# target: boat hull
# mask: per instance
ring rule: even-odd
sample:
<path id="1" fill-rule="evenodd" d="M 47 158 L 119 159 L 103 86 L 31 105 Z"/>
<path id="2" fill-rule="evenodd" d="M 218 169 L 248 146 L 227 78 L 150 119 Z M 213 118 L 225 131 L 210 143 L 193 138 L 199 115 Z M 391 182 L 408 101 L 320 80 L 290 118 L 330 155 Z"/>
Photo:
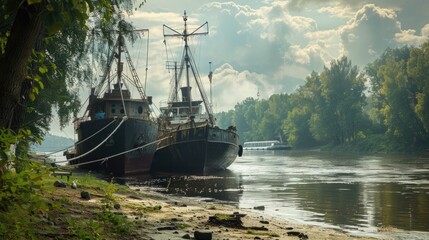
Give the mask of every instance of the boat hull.
<path id="1" fill-rule="evenodd" d="M 157 124 L 150 121 L 138 119 L 127 119 L 118 127 L 122 119 L 100 119 L 85 122 L 81 122 L 77 130 L 78 138 L 78 144 L 76 146 L 76 157 L 82 156 L 75 161 L 75 163 L 84 165 L 79 165 L 80 168 L 91 170 L 102 170 L 117 176 L 128 175 L 149 172 L 156 149 L 156 143 L 146 147 L 113 157 L 112 156 L 142 146 L 146 144 L 155 142 L 157 138 L 158 128 Z M 106 160 L 85 164 L 86 163 L 97 160 L 106 158 Z M 116 128 L 118 129 L 112 136 L 108 137 Z M 87 140 L 80 143 L 79 142 L 88 138 L 93 135 L 95 135 Z M 108 140 L 102 143 L 107 137 Z M 100 131 L 103 127 L 107 127 L 101 131 Z M 112 120 L 116 122 L 111 124 Z M 101 143 L 103 144 L 96 148 Z"/>
<path id="2" fill-rule="evenodd" d="M 222 129 L 215 127 L 210 127 L 206 125 L 194 128 L 178 129 L 167 134 L 161 135 L 160 139 L 170 136 L 159 143 L 152 166 L 152 171 L 185 172 L 207 172 L 224 170 L 234 162 L 237 156 L 239 149 L 239 140 L 238 135 L 234 131 Z"/>

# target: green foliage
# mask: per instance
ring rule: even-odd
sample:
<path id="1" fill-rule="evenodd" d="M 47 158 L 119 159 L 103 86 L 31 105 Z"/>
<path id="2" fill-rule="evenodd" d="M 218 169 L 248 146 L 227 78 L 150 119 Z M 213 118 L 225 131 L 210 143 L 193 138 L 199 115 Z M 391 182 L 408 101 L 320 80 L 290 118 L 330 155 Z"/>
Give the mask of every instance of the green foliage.
<path id="1" fill-rule="evenodd" d="M 37 138 L 34 140 L 32 133 L 29 129 L 19 129 L 16 135 L 12 130 L 8 129 L 0 128 L 0 169 L 4 170 L 9 169 L 14 169 L 18 172 L 25 169 L 25 166 L 29 166 L 29 160 L 27 154 L 29 147 L 29 142 L 32 141 L 37 141 Z"/>
<path id="2" fill-rule="evenodd" d="M 229 112 L 223 112 L 214 114 L 217 121 L 217 125 L 222 128 L 226 128 L 230 126 L 235 126 L 235 120 L 234 111 L 232 110 L 227 111 Z"/>
<path id="3" fill-rule="evenodd" d="M 98 213 L 98 215 L 99 219 L 105 223 L 113 225 L 108 227 L 113 230 L 114 233 L 119 234 L 122 236 L 130 235 L 131 231 L 132 222 L 128 221 L 124 216 L 120 215 L 114 213 L 109 210 L 105 210 L 103 211 Z"/>
<path id="4" fill-rule="evenodd" d="M 310 131 L 310 127 L 309 127 L 311 115 L 309 108 L 305 106 L 301 108 L 295 108 L 289 113 L 287 118 L 283 125 L 284 132 L 288 135 L 287 141 L 293 146 L 306 147 L 310 147 L 315 145 L 316 141 L 312 135 Z"/>
<path id="5" fill-rule="evenodd" d="M 158 212 L 163 208 L 159 205 L 154 205 L 156 206 L 142 206 L 137 208 L 136 210 L 137 210 L 143 213 Z"/>
<path id="6" fill-rule="evenodd" d="M 69 226 L 69 232 L 74 235 L 76 235 L 79 239 L 92 240 L 96 240 L 107 239 L 107 237 L 103 235 L 104 229 L 104 227 L 100 225 L 100 223 L 91 219 L 90 220 L 78 219 L 76 220 L 72 219 L 68 219 L 66 220 Z"/>
<path id="7" fill-rule="evenodd" d="M 38 200 L 35 194 L 37 190 L 40 191 L 43 183 L 42 180 L 42 175 L 47 174 L 47 170 L 42 169 L 40 165 L 35 163 L 31 163 L 29 169 L 24 170 L 18 173 L 11 171 L 4 172 L 1 177 L 2 185 L 1 184 L 0 203 L 0 211 L 7 211 L 10 207 L 17 206 L 24 206 L 27 204 L 35 208 L 30 210 L 42 210 L 42 208 L 39 209 L 39 204 L 37 204 Z"/>
<path id="8" fill-rule="evenodd" d="M 31 163 L 28 168 L 17 173 L 13 171 L 9 171 L 3 172 L 0 177 L 0 223 L 0 239 L 30 239 L 34 238 L 34 229 L 33 225 L 39 221 L 38 215 L 46 215 L 48 212 L 48 208 L 45 201 L 37 194 L 43 190 L 43 181 L 42 177 L 47 174 L 47 170 L 42 168 L 41 164 Z"/>
<path id="9" fill-rule="evenodd" d="M 7 45 L 7 40 L 10 35 L 10 32 L 9 31 L 2 33 L 0 31 L 0 55 L 3 55 L 5 51 L 6 43 Z"/>
<path id="10" fill-rule="evenodd" d="M 427 61 L 429 58 L 427 51 L 428 47 L 428 43 L 424 43 L 420 48 L 414 48 L 406 47 L 399 49 L 388 49 L 380 58 L 366 68 L 366 72 L 370 80 L 373 87 L 371 92 L 374 106 L 372 113 L 373 118 L 381 121 L 387 129 L 385 133 L 392 140 L 411 150 L 425 148 L 429 143 L 428 134 L 429 113 L 427 108 L 429 100 L 428 96 L 428 69 Z"/>
<path id="11" fill-rule="evenodd" d="M 321 79 L 321 94 L 323 101 L 318 112 L 320 122 L 315 122 L 316 126 L 313 126 L 313 129 L 325 128 L 326 140 L 332 142 L 341 144 L 349 141 L 353 141 L 357 132 L 361 130 L 358 120 L 362 114 L 364 102 L 364 96 L 363 91 L 365 90 L 363 78 L 358 76 L 358 70 L 356 66 L 352 66 L 351 62 L 345 56 L 339 60 L 332 61 L 329 69 L 325 67 L 324 72 L 320 75 Z"/>
<path id="12" fill-rule="evenodd" d="M 219 123 L 235 124 L 242 142 L 257 140 L 275 139 L 279 133 L 285 136 L 290 144 L 295 148 L 310 147 L 318 145 L 328 145 L 329 149 L 346 148 L 351 151 L 392 152 L 418 151 L 429 147 L 429 41 L 420 47 L 416 48 L 405 47 L 397 49 L 387 49 L 380 58 L 371 63 L 361 73 L 346 57 L 332 61 L 330 67 L 326 67 L 322 73 L 313 72 L 306 78 L 306 82 L 295 92 L 289 95 L 283 94 L 275 94 L 267 100 L 257 100 L 249 98 L 236 105 L 233 111 L 217 114 Z M 370 88 L 366 91 L 365 79 L 369 80 Z"/>
<path id="13" fill-rule="evenodd" d="M 415 99 L 416 101 L 414 108 L 416 114 L 418 118 L 421 122 L 426 132 L 429 132 L 429 42 L 427 42 L 419 48 L 414 48 L 412 49 L 409 61 L 407 63 L 407 72 L 412 81 L 415 83 L 416 87 Z"/>

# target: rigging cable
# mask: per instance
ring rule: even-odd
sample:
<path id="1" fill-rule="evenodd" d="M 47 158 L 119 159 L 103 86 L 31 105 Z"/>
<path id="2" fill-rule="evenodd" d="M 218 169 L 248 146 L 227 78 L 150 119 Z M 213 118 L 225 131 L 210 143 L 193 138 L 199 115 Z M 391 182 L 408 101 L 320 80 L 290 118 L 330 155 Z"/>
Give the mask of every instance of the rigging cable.
<path id="1" fill-rule="evenodd" d="M 148 71 L 148 66 L 149 50 L 149 29 L 147 32 L 148 36 L 147 34 L 147 44 L 146 57 L 146 61 L 145 76 L 145 80 L 144 89 L 146 92 L 146 89 L 147 91 L 146 86 Z"/>

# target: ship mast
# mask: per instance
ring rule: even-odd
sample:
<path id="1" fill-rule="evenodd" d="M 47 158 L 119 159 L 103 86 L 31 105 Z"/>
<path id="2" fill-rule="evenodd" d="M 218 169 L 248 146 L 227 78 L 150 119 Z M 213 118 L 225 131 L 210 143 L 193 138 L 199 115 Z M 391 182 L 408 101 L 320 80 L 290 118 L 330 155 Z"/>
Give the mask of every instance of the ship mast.
<path id="1" fill-rule="evenodd" d="M 211 107 L 208 101 L 200 80 L 196 67 L 193 63 L 192 55 L 188 43 L 188 38 L 193 36 L 200 35 L 206 35 L 208 34 L 208 22 L 206 22 L 192 32 L 188 33 L 187 18 L 186 11 L 184 11 L 184 17 L 183 15 L 184 25 L 184 29 L 183 34 L 163 24 L 164 29 L 164 37 L 181 37 L 185 43 L 184 50 L 184 60 L 181 65 L 181 72 L 184 67 L 186 78 L 186 85 L 188 93 L 188 99 L 186 99 L 188 103 L 189 108 L 188 115 L 190 119 L 192 116 L 192 100 L 190 92 L 190 77 L 191 71 L 195 80 L 206 110 L 209 117 L 209 122 L 214 124 L 214 119 Z M 174 33 L 168 34 L 165 33 L 165 28 L 167 28 Z M 203 26 L 207 28 L 205 32 L 198 32 Z"/>
<path id="2" fill-rule="evenodd" d="M 122 87 L 121 86 L 121 81 L 123 69 L 123 62 L 121 61 L 121 57 L 123 50 L 124 42 L 124 38 L 121 33 L 120 35 L 119 33 L 118 40 L 118 51 L 116 55 L 117 59 L 117 86 L 116 86 L 121 92 Z"/>
<path id="3" fill-rule="evenodd" d="M 118 31 L 119 35 L 107 62 L 105 70 L 102 76 L 101 75 L 101 80 L 97 88 L 94 92 L 95 96 L 99 96 L 103 88 L 103 86 L 107 80 L 107 85 L 108 92 L 111 92 L 110 85 L 110 73 L 115 57 L 117 60 L 117 86 L 119 90 L 122 89 L 121 84 L 124 80 L 131 80 L 131 83 L 136 87 L 139 94 L 142 100 L 146 99 L 145 88 L 146 90 L 146 78 L 144 88 L 138 76 L 130 55 L 126 45 L 124 37 L 122 33 Z M 122 63 L 122 53 L 123 53 L 130 69 L 132 77 L 130 78 L 126 76 L 122 80 L 123 74 L 124 61 Z M 147 41 L 147 45 L 149 45 L 149 29 L 135 29 L 134 32 L 147 33 L 148 38 Z M 147 75 L 148 54 L 147 52 L 146 61 L 146 77 Z"/>
<path id="4" fill-rule="evenodd" d="M 188 94 L 188 104 L 189 108 L 188 112 L 188 116 L 191 116 L 192 114 L 192 99 L 191 95 L 190 86 L 189 71 L 190 63 L 188 51 L 189 51 L 188 41 L 187 24 L 187 19 L 186 12 L 185 10 L 183 18 L 184 22 L 184 31 L 183 35 L 185 44 L 185 54 L 184 59 L 185 57 L 186 71 L 186 83 Z"/>

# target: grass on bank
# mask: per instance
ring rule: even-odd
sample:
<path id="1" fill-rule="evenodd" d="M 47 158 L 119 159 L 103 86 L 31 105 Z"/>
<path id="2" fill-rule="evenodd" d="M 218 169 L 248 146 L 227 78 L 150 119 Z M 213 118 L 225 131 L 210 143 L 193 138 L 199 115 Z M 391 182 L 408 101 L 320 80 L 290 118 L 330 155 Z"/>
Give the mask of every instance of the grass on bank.
<path id="1" fill-rule="evenodd" d="M 81 175 L 74 174 L 69 182 L 62 180 L 68 184 L 67 188 L 56 188 L 53 183 L 62 178 L 51 176 L 52 169 L 38 163 L 31 162 L 29 168 L 18 173 L 11 171 L 4 172 L 1 176 L 0 183 L 1 190 L 0 195 L 0 239 L 130 239 L 135 233 L 136 221 L 131 220 L 118 213 L 114 206 L 117 202 L 117 198 L 114 193 L 131 191 L 127 187 L 97 179 L 89 174 Z M 91 204 L 80 199 L 80 194 L 82 190 L 101 198 L 101 204 Z M 69 188 L 73 180 L 77 181 L 79 190 Z"/>

